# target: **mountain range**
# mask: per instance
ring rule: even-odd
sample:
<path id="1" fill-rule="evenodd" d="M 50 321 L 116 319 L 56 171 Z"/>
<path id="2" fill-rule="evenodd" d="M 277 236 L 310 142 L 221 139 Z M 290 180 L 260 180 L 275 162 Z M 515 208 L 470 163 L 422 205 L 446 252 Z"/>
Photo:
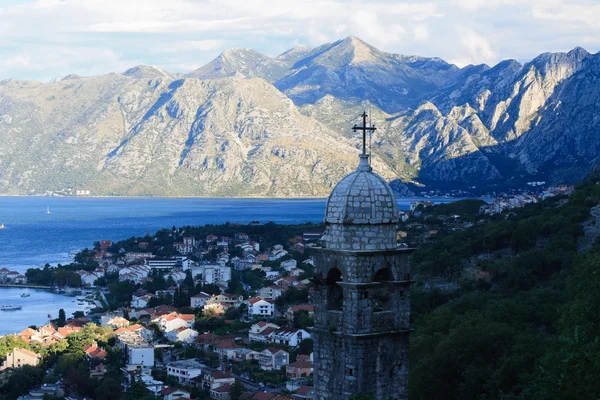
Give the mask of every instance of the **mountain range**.
<path id="1" fill-rule="evenodd" d="M 364 109 L 377 129 L 370 140 L 374 168 L 402 195 L 429 189 L 466 189 L 487 192 L 522 186 L 528 182 L 569 183 L 579 180 L 597 164 L 600 151 L 600 54 L 591 54 L 578 47 L 567 53 L 545 53 L 524 64 L 509 59 L 494 66 L 472 65 L 460 68 L 440 59 L 385 53 L 353 37 L 316 47 L 297 47 L 273 58 L 250 49 L 229 49 L 207 64 L 185 76 L 143 65 L 122 72 L 92 77 L 69 75 L 48 83 L 8 79 L 0 82 L 0 194 L 42 194 L 64 188 L 87 189 L 94 195 L 221 196 L 325 196 L 342 177 L 356 167 L 360 138 L 351 129 Z"/>

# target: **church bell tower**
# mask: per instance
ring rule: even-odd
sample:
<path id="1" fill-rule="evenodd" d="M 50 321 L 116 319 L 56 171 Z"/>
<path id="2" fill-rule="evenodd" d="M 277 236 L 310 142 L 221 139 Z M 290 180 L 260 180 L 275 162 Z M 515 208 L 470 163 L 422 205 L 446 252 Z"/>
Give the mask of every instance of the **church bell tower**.
<path id="1" fill-rule="evenodd" d="M 342 179 L 331 193 L 327 203 L 325 220 L 326 230 L 324 247 L 315 249 L 315 268 L 313 300 L 315 307 L 313 336 L 314 342 L 314 400 L 346 400 L 357 394 L 372 394 L 376 400 L 406 400 L 408 396 L 408 337 L 410 330 L 410 249 L 397 248 L 396 234 L 399 215 L 395 194 L 385 180 L 372 171 L 366 151 L 366 132 L 376 129 L 366 125 L 366 114 L 363 114 L 363 127 L 353 127 L 363 132 L 363 149 L 356 171 Z"/>

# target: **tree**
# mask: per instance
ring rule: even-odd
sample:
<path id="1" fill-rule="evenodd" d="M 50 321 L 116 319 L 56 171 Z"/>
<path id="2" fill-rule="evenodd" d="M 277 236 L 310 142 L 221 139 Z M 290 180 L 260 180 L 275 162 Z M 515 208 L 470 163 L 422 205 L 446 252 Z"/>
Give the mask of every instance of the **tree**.
<path id="1" fill-rule="evenodd" d="M 126 400 L 136 400 L 150 398 L 154 398 L 151 393 L 148 389 L 143 382 L 140 377 L 134 377 L 126 392 L 124 398 Z"/>
<path id="2" fill-rule="evenodd" d="M 306 310 L 301 310 L 296 317 L 297 325 L 300 329 L 305 329 L 314 325 L 313 318 Z"/>
<path id="3" fill-rule="evenodd" d="M 106 377 L 99 386 L 95 390 L 96 397 L 94 398 L 97 400 L 113 400 L 120 399 L 123 393 L 121 383 L 117 379 Z"/>
<path id="4" fill-rule="evenodd" d="M 302 354 L 309 355 L 313 352 L 313 340 L 309 338 L 301 341 L 299 345 L 298 354 Z"/>
<path id="5" fill-rule="evenodd" d="M 64 327 L 66 323 L 66 314 L 63 308 L 59 309 L 57 322 L 58 327 Z"/>
<path id="6" fill-rule="evenodd" d="M 1 387 L 7 398 L 11 399 L 15 399 L 29 391 L 34 386 L 39 384 L 43 381 L 44 371 L 43 369 L 27 365 L 12 371 L 4 385 Z"/>
<path id="7" fill-rule="evenodd" d="M 242 394 L 246 392 L 244 385 L 240 382 L 236 380 L 234 384 L 231 387 L 229 395 L 231 400 L 239 400 Z"/>

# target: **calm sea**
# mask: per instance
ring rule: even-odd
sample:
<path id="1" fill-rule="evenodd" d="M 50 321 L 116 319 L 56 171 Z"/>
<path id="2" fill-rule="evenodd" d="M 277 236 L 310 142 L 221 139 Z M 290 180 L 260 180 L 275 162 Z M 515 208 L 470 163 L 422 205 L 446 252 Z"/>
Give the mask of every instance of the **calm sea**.
<path id="1" fill-rule="evenodd" d="M 55 294 L 49 290 L 10 288 L 0 288 L 0 305 L 19 305 L 23 307 L 22 310 L 10 311 L 0 311 L 0 336 L 13 333 L 17 333 L 32 325 L 41 326 L 49 321 L 48 314 L 50 314 L 52 319 L 57 318 L 59 309 L 64 309 L 68 318 L 74 312 L 83 308 L 74 303 L 75 298 L 63 295 Z M 29 294 L 29 297 L 20 297 L 24 292 Z"/>
<path id="2" fill-rule="evenodd" d="M 93 246 L 93 242 L 102 239 L 119 240 L 134 236 L 141 236 L 148 232 L 153 233 L 159 229 L 175 226 L 233 223 L 247 223 L 255 220 L 288 224 L 307 222 L 322 222 L 326 199 L 225 199 L 203 198 L 73 198 L 27 197 L 0 197 L 0 222 L 6 226 L 0 230 L 0 268 L 4 267 L 24 273 L 29 268 L 42 266 L 47 263 L 51 264 L 64 263 L 70 260 L 69 252 Z M 403 198 L 398 200 L 400 209 L 408 209 L 410 204 L 416 198 Z M 447 198 L 431 199 L 437 203 L 454 201 Z"/>

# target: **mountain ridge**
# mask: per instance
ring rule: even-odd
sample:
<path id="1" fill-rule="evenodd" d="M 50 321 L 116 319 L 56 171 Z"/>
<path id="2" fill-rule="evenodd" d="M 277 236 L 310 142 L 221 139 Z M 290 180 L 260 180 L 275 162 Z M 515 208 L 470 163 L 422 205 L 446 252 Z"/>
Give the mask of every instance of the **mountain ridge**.
<path id="1" fill-rule="evenodd" d="M 440 59 L 384 53 L 354 36 L 315 47 L 296 47 L 272 58 L 251 49 L 230 49 L 188 75 L 174 74 L 154 66 L 139 65 L 123 72 L 92 77 L 66 76 L 48 83 L 4 79 L 0 86 L 0 194 L 40 194 L 63 187 L 91 188 L 95 194 L 125 195 L 244 196 L 325 196 L 339 179 L 354 168 L 360 140 L 350 132 L 362 110 L 368 110 L 378 129 L 371 138 L 374 167 L 403 194 L 411 194 L 400 181 L 418 188 L 465 188 L 475 186 L 487 192 L 523 186 L 529 181 L 574 182 L 599 161 L 600 145 L 594 136 L 600 126 L 597 116 L 600 106 L 600 56 L 578 48 L 562 53 L 545 53 L 524 64 L 507 59 L 491 67 L 484 64 L 459 68 Z"/>

